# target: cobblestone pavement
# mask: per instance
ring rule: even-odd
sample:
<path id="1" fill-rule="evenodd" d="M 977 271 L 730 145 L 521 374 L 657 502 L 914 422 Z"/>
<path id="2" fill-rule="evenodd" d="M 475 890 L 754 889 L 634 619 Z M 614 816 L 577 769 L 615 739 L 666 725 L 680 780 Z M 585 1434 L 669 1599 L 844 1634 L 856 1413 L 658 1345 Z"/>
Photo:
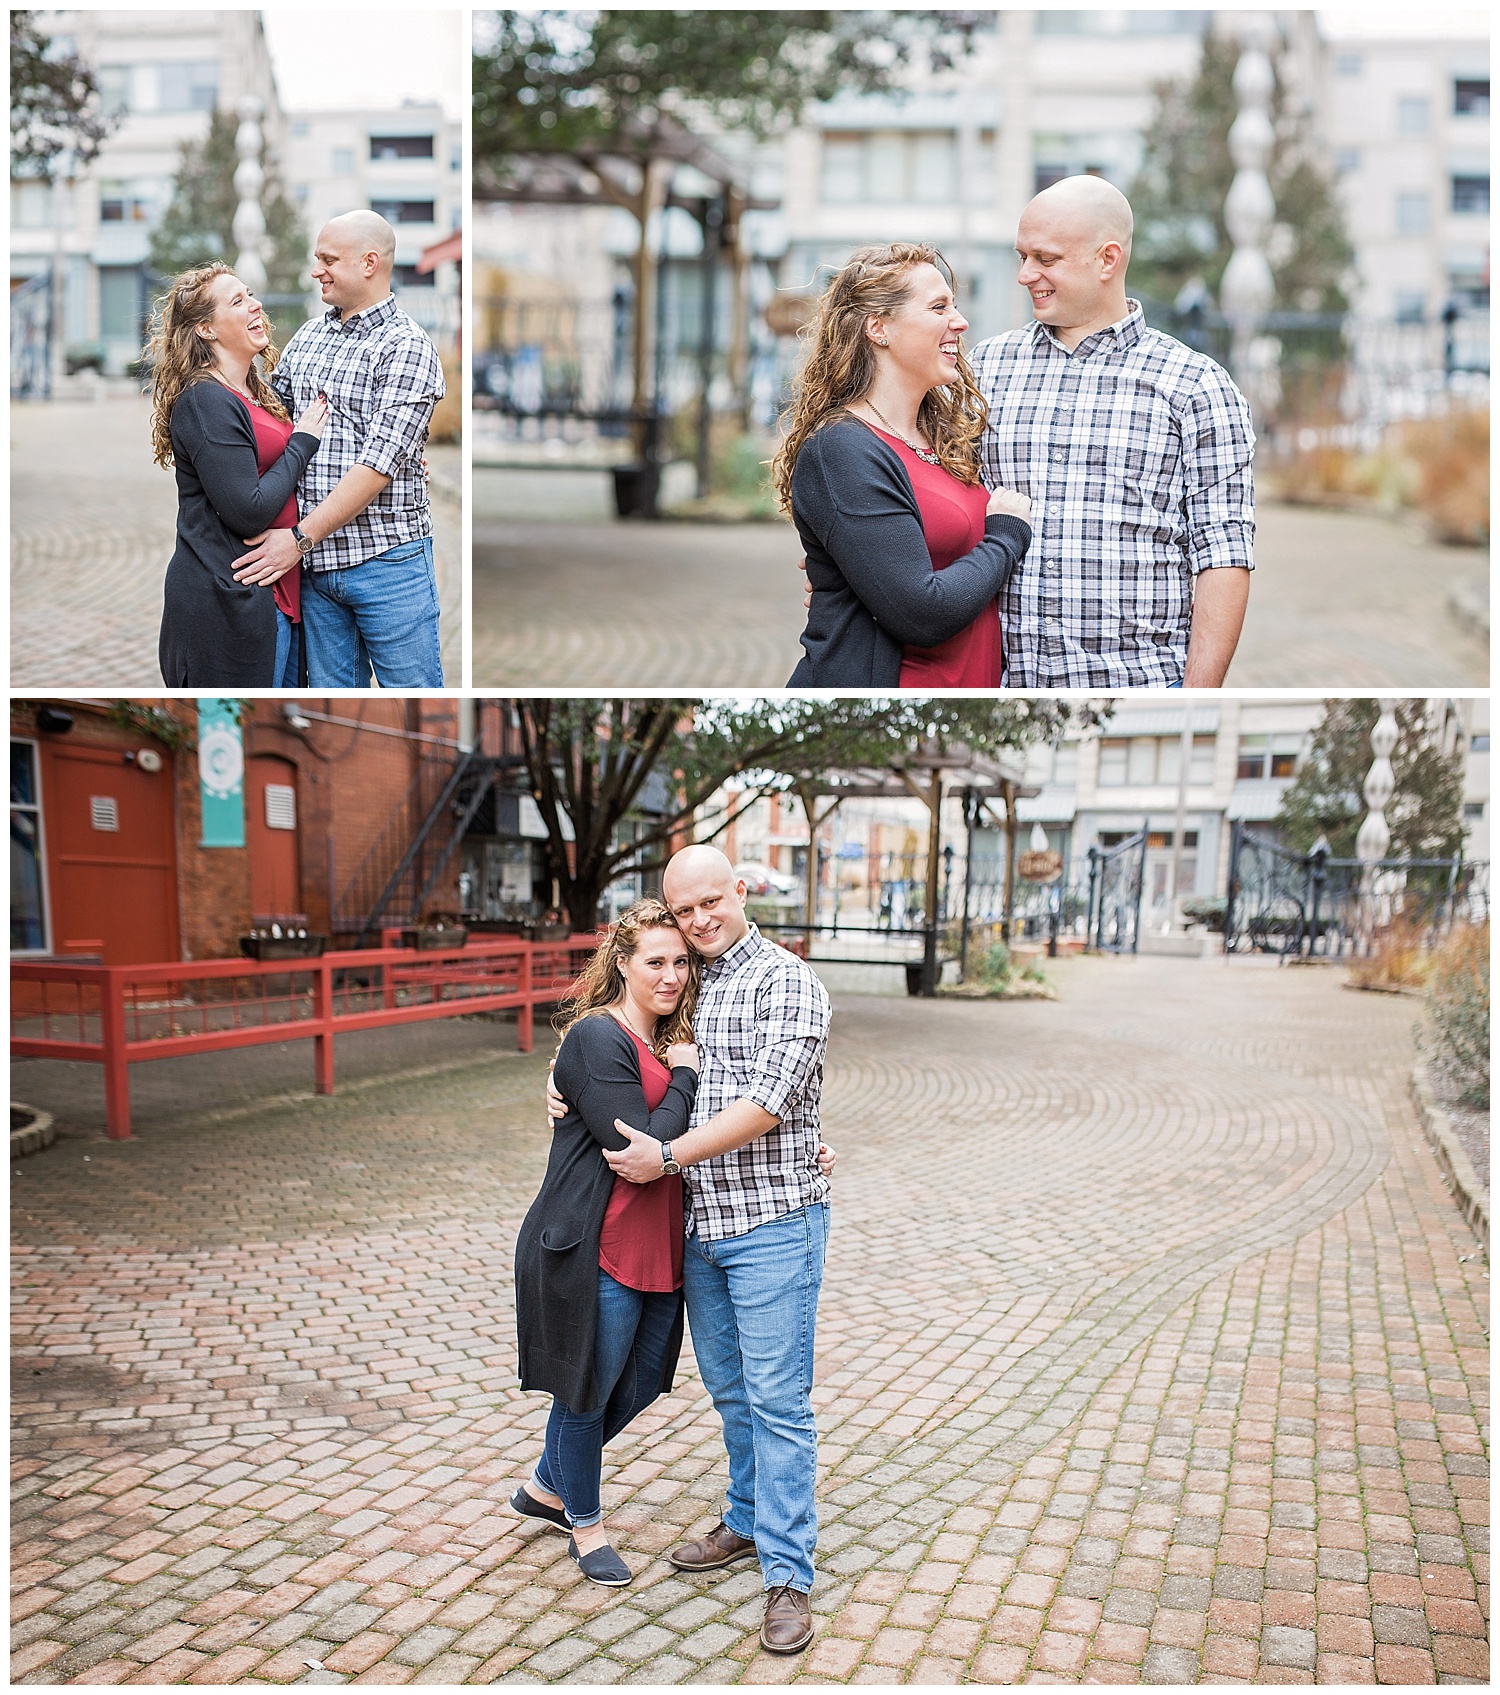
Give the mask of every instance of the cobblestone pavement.
<path id="1" fill-rule="evenodd" d="M 73 687 L 151 692 L 162 688 L 157 653 L 164 575 L 174 547 L 176 494 L 173 476 L 152 464 L 149 447 L 149 405 L 138 395 L 113 395 L 95 402 L 17 403 L 11 406 L 11 685 L 17 689 Z M 428 450 L 435 477 L 433 511 L 445 675 L 455 685 L 462 681 L 460 451 L 455 446 Z"/>
<path id="2" fill-rule="evenodd" d="M 1486 1678 L 1485 1262 L 1446 1193 L 1407 1100 L 1412 1004 L 1343 991 L 1334 972 L 1150 958 L 1057 962 L 1058 1003 L 934 1003 L 837 995 L 825 1118 L 841 1157 L 817 1359 L 821 1525 L 815 1647 L 788 1660 L 758 1650 L 758 1574 L 678 1575 L 661 1553 L 716 1520 L 726 1473 L 717 1422 L 692 1369 L 608 1453 L 605 1509 L 636 1582 L 609 1592 L 583 1581 L 553 1529 L 509 1514 L 505 1498 L 538 1450 L 545 1401 L 514 1389 L 509 1245 L 545 1160 L 538 1097 L 545 1056 L 496 1051 L 463 1069 L 200 1126 L 143 1115 L 132 1143 L 67 1135 L 14 1178 L 17 1642 L 11 1676 L 20 1683 L 432 1683 L 1483 1682 Z"/>
<path id="3" fill-rule="evenodd" d="M 473 678 L 481 687 L 781 687 L 799 657 L 803 620 L 796 534 L 783 524 L 544 522 L 537 510 L 539 491 L 559 490 L 559 511 L 570 510 L 564 491 L 581 480 L 553 472 L 535 474 L 526 488 L 525 521 L 503 515 L 521 500 L 506 481 L 526 474 L 475 470 Z M 1227 682 L 1237 686 L 1439 687 L 1488 683 L 1487 633 L 1459 620 L 1446 604 L 1451 588 L 1488 579 L 1488 554 L 1427 544 L 1404 526 L 1373 517 L 1264 505 L 1260 513 L 1257 572 L 1243 638 Z"/>

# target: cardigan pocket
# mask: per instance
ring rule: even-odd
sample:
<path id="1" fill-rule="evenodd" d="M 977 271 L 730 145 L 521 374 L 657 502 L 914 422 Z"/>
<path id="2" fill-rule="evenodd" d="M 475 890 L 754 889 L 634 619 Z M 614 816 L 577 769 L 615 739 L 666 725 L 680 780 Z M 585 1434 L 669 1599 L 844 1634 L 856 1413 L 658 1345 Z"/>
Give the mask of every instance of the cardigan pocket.
<path id="1" fill-rule="evenodd" d="M 574 1225 L 558 1227 L 555 1226 L 544 1228 L 539 1237 L 540 1245 L 545 1249 L 554 1253 L 563 1253 L 573 1251 L 581 1245 L 583 1238 L 581 1231 Z"/>

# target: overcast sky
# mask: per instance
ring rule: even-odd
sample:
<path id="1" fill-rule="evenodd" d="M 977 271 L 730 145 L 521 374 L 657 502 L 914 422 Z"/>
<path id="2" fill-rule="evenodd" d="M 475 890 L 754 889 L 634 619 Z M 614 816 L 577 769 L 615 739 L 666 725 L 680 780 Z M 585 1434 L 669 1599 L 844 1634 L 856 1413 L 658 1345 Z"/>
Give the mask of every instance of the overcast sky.
<path id="1" fill-rule="evenodd" d="M 1321 32 L 1327 40 L 1353 36 L 1413 39 L 1456 38 L 1487 38 L 1489 34 L 1489 14 L 1484 10 L 1439 6 L 1409 7 L 1385 7 L 1379 5 L 1318 10 L 1318 16 Z"/>
<path id="2" fill-rule="evenodd" d="M 321 9 L 297 11 L 268 10 L 261 12 L 283 108 L 290 111 L 371 106 L 397 106 L 407 99 L 440 101 L 448 118 L 459 119 L 468 103 L 470 64 L 466 50 L 462 14 L 456 10 L 417 11 Z"/>

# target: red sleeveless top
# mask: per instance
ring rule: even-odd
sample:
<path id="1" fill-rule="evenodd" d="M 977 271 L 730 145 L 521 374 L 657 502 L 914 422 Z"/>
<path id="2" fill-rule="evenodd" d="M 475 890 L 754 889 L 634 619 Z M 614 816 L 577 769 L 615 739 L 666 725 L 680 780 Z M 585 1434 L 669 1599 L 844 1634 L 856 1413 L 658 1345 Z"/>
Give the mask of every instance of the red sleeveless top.
<path id="1" fill-rule="evenodd" d="M 878 429 L 876 433 L 897 453 L 911 481 L 934 571 L 941 571 L 972 550 L 983 540 L 988 493 L 982 484 L 966 485 L 942 466 L 927 464 L 899 438 Z M 932 649 L 905 647 L 899 675 L 900 688 L 953 688 L 998 689 L 1001 681 L 1002 650 L 998 597 L 989 603 L 971 625 Z"/>
<path id="2" fill-rule="evenodd" d="M 247 407 L 255 436 L 258 473 L 263 476 L 283 454 L 293 432 L 293 425 L 276 417 L 257 403 L 240 396 Z M 300 621 L 300 568 L 294 568 L 278 579 L 273 586 L 275 604 L 294 622 Z M 289 528 L 298 522 L 299 514 L 294 494 L 273 522 L 272 528 Z"/>

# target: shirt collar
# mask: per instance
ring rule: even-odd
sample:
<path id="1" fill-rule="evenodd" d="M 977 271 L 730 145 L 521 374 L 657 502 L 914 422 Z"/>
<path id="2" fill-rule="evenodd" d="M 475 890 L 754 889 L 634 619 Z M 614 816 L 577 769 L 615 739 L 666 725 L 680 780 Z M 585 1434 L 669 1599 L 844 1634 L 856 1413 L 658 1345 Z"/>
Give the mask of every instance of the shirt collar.
<path id="1" fill-rule="evenodd" d="M 764 944 L 757 925 L 750 921 L 747 933 L 716 959 L 708 963 L 704 976 L 720 977 L 731 974 L 748 961 Z"/>
<path id="2" fill-rule="evenodd" d="M 360 335 L 367 335 L 393 315 L 396 309 L 394 295 L 389 295 L 384 299 L 347 318 L 340 318 L 340 308 L 330 305 L 325 311 L 325 320 L 336 332 Z"/>
<path id="3" fill-rule="evenodd" d="M 1143 307 L 1138 300 L 1128 299 L 1126 316 L 1087 337 L 1072 350 L 1070 357 L 1093 350 L 1103 343 L 1103 338 L 1112 338 L 1116 349 L 1122 351 L 1139 341 L 1145 330 Z M 1046 340 L 1064 353 L 1069 353 L 1051 327 L 1038 320 L 1032 320 L 1033 344 Z"/>

